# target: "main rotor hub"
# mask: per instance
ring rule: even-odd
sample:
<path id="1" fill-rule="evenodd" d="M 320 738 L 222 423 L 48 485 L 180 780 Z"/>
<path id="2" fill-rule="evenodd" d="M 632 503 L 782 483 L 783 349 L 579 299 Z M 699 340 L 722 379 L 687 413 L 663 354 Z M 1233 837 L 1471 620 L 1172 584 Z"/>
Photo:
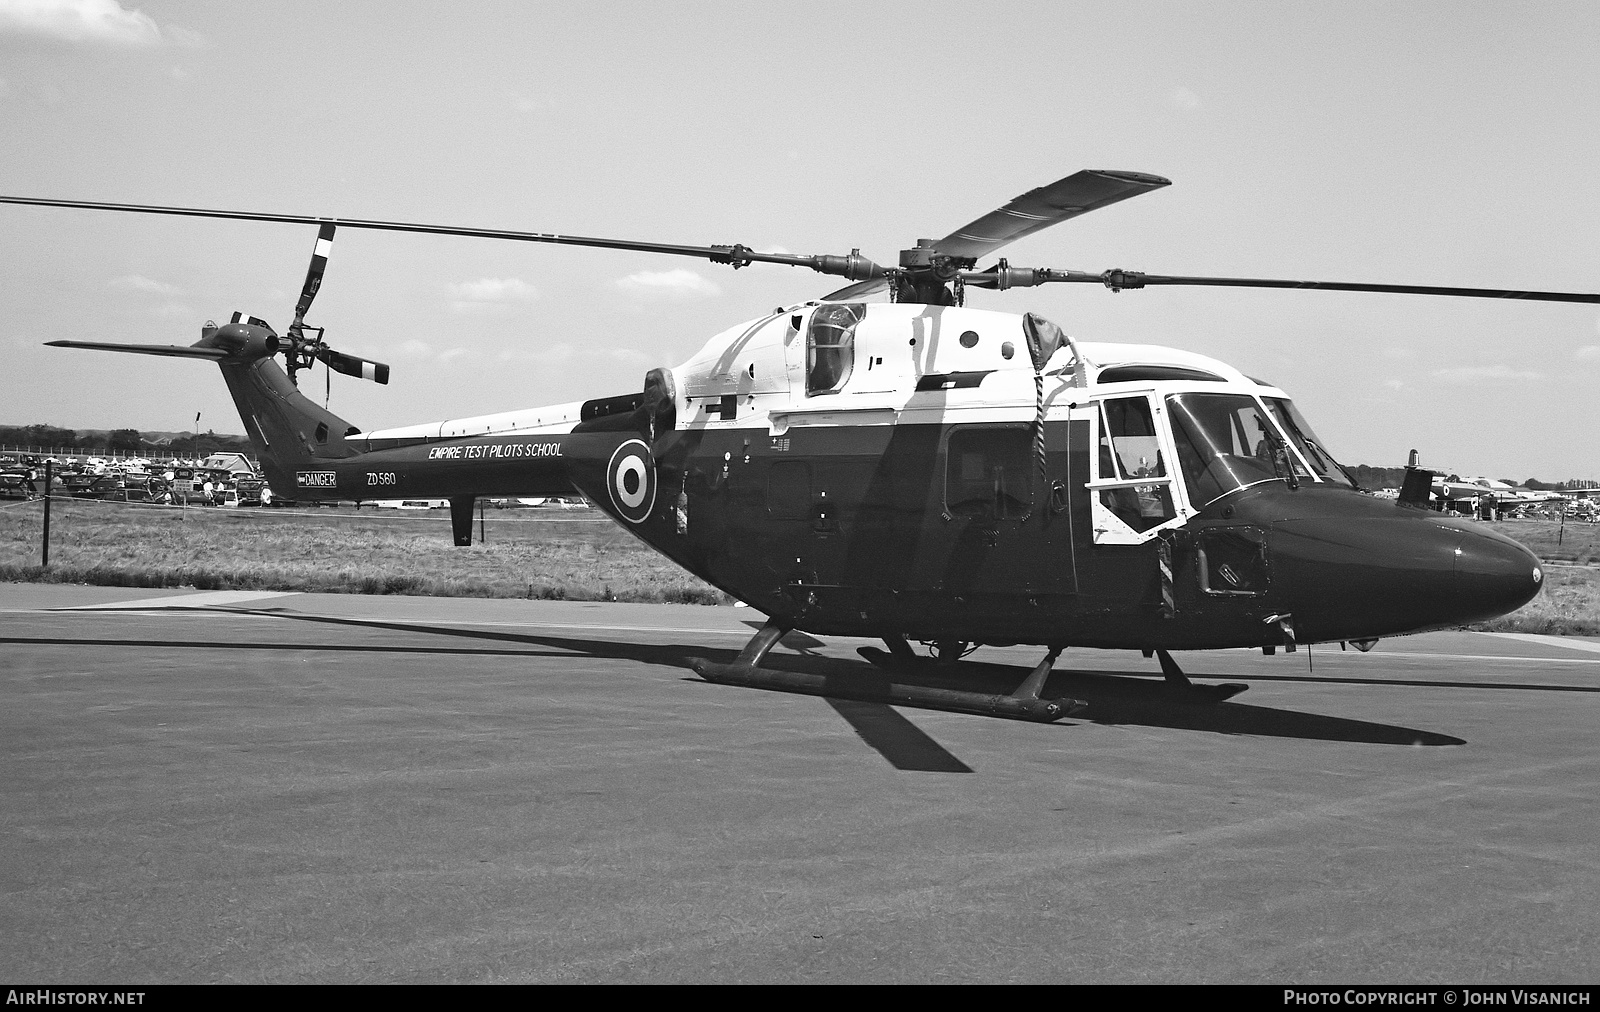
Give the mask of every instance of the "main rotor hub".
<path id="1" fill-rule="evenodd" d="M 895 301 L 940 305 L 958 304 L 959 300 L 947 287 L 953 282 L 959 282 L 959 272 L 975 267 L 975 258 L 941 254 L 937 250 L 938 240 L 919 239 L 915 247 L 901 250 L 899 256 L 899 268 L 893 280 Z"/>
<path id="2" fill-rule="evenodd" d="M 934 248 L 937 240 L 929 239 L 918 239 L 915 247 L 901 250 L 899 254 L 899 267 L 906 269 L 928 268 L 932 266 L 935 255 Z"/>

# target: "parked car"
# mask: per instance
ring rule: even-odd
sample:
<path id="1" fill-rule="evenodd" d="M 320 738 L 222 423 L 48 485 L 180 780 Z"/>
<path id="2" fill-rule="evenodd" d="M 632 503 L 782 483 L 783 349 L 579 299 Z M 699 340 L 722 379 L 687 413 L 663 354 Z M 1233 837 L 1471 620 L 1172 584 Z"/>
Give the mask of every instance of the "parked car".
<path id="1" fill-rule="evenodd" d="M 107 499 L 112 493 L 121 492 L 124 488 L 123 480 L 116 476 L 106 475 L 91 478 L 90 482 L 86 484 L 79 484 L 73 487 L 69 494 L 75 498 L 90 499 Z"/>
<path id="2" fill-rule="evenodd" d="M 100 497 L 103 501 L 112 502 L 147 503 L 158 501 L 158 497 L 154 495 L 147 489 L 136 487 L 129 488 L 125 487 L 108 491 Z"/>

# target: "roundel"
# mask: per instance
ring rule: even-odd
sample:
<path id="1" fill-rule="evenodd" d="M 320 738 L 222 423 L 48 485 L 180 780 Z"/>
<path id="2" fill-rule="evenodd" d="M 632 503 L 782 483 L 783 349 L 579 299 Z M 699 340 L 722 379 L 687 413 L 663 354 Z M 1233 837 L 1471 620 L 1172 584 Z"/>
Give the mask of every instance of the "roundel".
<path id="1" fill-rule="evenodd" d="M 607 472 L 607 487 L 611 501 L 623 520 L 637 525 L 648 518 L 654 506 L 656 495 L 656 473 L 650 449 L 642 440 L 630 439 L 617 448 L 611 457 Z"/>

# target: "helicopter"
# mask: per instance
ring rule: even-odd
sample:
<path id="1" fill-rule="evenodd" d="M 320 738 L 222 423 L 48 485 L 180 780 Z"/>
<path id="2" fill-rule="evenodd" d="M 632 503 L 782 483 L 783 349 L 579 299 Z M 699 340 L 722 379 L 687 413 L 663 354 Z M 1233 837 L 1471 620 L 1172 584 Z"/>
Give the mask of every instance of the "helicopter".
<path id="1" fill-rule="evenodd" d="M 0 203 L 313 225 L 319 232 L 292 319 L 281 334 L 263 319 L 238 313 L 188 346 L 51 340 L 52 346 L 212 360 L 219 366 L 275 494 L 301 500 L 448 499 L 456 544 L 467 544 L 477 498 L 583 495 L 650 547 L 768 618 L 733 662 L 691 661 L 707 681 L 1047 722 L 1081 711 L 1087 703 L 1045 691 L 1056 660 L 1067 647 L 1131 649 L 1157 659 L 1169 691 L 1203 703 L 1231 698 L 1246 685 L 1191 683 L 1171 651 L 1230 648 L 1295 651 L 1300 644 L 1337 642 L 1368 650 L 1379 638 L 1484 620 L 1518 609 L 1542 589 L 1541 561 L 1514 539 L 1428 509 L 1433 473 L 1413 465 L 1397 501 L 1367 494 L 1325 447 L 1286 391 L 1209 357 L 1166 347 L 1078 341 L 1047 318 L 966 307 L 965 291 L 1090 283 L 1121 292 L 1166 285 L 1301 289 L 1599 303 L 1597 294 L 1013 267 L 998 251 L 1026 235 L 1171 184 L 1149 173 L 1086 169 L 1030 191 L 939 239 L 919 239 L 885 267 L 860 254 L 763 253 L 744 245 L 689 246 L 496 229 L 6 196 Z M 387 383 L 389 366 L 335 351 L 307 320 L 339 228 L 386 230 L 662 253 L 740 268 L 759 263 L 801 267 L 849 282 L 842 288 L 725 329 L 682 365 L 650 369 L 640 390 L 569 403 L 365 432 L 300 393 L 297 374 L 319 362 L 333 372 Z M 875 666 L 848 678 L 764 668 L 767 653 L 790 631 L 882 640 L 858 652 Z M 977 692 L 959 679 L 960 658 L 980 645 L 1040 645 L 1046 655 L 1010 693 Z"/>

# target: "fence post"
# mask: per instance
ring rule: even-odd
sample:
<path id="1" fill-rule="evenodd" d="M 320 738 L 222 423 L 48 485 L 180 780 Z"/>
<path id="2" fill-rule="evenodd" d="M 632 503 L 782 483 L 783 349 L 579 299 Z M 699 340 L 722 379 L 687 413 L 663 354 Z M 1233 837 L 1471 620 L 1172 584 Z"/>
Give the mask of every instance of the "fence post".
<path id="1" fill-rule="evenodd" d="M 45 492 L 43 522 L 42 568 L 47 568 L 49 564 L 49 541 L 51 498 L 50 494 L 53 477 L 53 461 L 48 457 L 45 462 Z"/>

